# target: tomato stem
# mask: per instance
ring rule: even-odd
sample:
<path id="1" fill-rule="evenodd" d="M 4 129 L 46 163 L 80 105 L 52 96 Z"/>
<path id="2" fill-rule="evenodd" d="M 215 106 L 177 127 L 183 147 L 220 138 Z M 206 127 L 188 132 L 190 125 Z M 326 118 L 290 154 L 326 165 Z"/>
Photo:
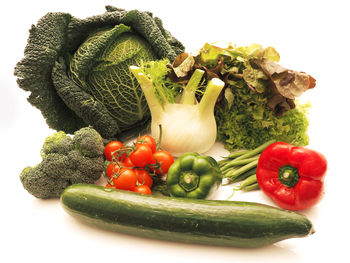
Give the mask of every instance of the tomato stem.
<path id="1" fill-rule="evenodd" d="M 162 135 L 162 126 L 163 125 L 159 124 L 159 139 L 157 145 L 157 150 L 159 150 L 161 145 Z"/>

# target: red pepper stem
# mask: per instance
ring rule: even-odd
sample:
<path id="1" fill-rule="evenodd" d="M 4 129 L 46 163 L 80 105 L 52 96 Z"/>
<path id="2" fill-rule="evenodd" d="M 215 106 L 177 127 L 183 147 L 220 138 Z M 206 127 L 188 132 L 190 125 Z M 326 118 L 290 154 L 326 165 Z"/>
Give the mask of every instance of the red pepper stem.
<path id="1" fill-rule="evenodd" d="M 298 182 L 300 177 L 297 169 L 294 167 L 290 165 L 285 165 L 279 168 L 279 177 L 278 177 L 281 183 L 290 188 L 291 187 L 295 186 Z"/>

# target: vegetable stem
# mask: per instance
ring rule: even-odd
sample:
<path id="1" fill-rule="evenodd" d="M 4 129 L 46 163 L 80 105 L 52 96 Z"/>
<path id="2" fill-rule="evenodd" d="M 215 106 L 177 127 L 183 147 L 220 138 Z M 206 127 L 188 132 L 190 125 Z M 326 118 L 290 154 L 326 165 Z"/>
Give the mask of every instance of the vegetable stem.
<path id="1" fill-rule="evenodd" d="M 233 183 L 245 180 L 245 179 L 254 174 L 256 174 L 257 167 L 256 169 L 256 167 L 254 168 L 249 170 L 245 172 L 238 176 L 233 180 L 230 179 L 230 182 Z"/>
<path id="2" fill-rule="evenodd" d="M 249 164 L 251 162 L 259 159 L 259 156 L 255 156 L 255 157 L 244 159 L 235 159 L 231 161 L 226 163 L 222 168 L 221 166 L 221 171 L 224 172 L 228 170 L 233 167 L 242 165 Z"/>
<path id="3" fill-rule="evenodd" d="M 226 179 L 226 182 L 221 185 L 228 185 L 232 183 L 240 182 L 244 180 L 250 176 L 256 174 L 257 168 L 252 168 L 254 169 L 251 169 L 234 178 L 233 179 L 228 177 L 224 175 L 224 176 L 222 177 Z"/>
<path id="4" fill-rule="evenodd" d="M 247 153 L 248 152 L 250 151 L 248 150 L 242 150 L 240 151 L 236 151 L 232 153 L 231 153 L 226 157 L 229 159 L 233 159 L 238 157 L 242 155 Z"/>
<path id="5" fill-rule="evenodd" d="M 206 118 L 211 115 L 213 114 L 214 107 L 216 103 L 218 97 L 225 84 L 224 82 L 217 78 L 214 78 L 209 81 L 206 90 L 199 104 L 199 109 L 200 115 Z"/>
<path id="6" fill-rule="evenodd" d="M 256 160 L 252 162 L 243 166 L 238 169 L 233 171 L 226 176 L 228 177 L 232 180 L 233 180 L 239 176 L 240 175 L 247 171 L 248 171 L 253 168 L 257 166 L 258 162 L 258 160 Z"/>
<path id="7" fill-rule="evenodd" d="M 199 69 L 196 69 L 194 72 L 185 88 L 184 87 L 183 94 L 181 100 L 181 104 L 186 104 L 193 105 L 196 103 L 195 94 L 195 93 L 198 88 L 198 87 L 203 75 L 204 75 L 204 71 Z"/>
<path id="8" fill-rule="evenodd" d="M 255 183 L 250 185 L 243 187 L 245 188 L 243 188 L 239 190 L 246 191 L 251 191 L 260 189 L 259 185 L 257 184 L 259 183 Z"/>
<path id="9" fill-rule="evenodd" d="M 245 189 L 250 186 L 253 185 L 257 184 L 257 179 L 256 174 L 254 174 L 248 177 L 241 183 L 240 182 L 239 189 L 240 190 L 241 190 Z"/>
<path id="10" fill-rule="evenodd" d="M 254 156 L 260 153 L 271 144 L 277 141 L 274 140 L 271 140 L 254 149 L 236 158 L 235 160 L 244 159 Z"/>
<path id="11" fill-rule="evenodd" d="M 158 93 L 160 96 L 163 103 L 164 104 L 168 104 L 169 102 L 166 96 L 162 87 L 160 86 L 162 85 L 155 85 L 155 89 L 159 92 Z"/>
<path id="12" fill-rule="evenodd" d="M 130 66 L 130 70 L 138 81 L 145 96 L 151 113 L 152 118 L 159 120 L 161 117 L 163 113 L 163 108 L 161 104 L 153 91 L 153 84 L 152 80 L 147 77 L 144 73 L 140 67 L 134 66 Z"/>

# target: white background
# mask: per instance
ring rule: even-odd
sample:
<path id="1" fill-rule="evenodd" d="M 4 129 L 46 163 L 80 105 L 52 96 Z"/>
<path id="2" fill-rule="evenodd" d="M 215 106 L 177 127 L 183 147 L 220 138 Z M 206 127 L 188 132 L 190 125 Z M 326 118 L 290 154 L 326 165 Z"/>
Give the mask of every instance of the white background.
<path id="1" fill-rule="evenodd" d="M 0 218 L 1 262 L 101 262 L 105 261 L 132 262 L 312 262 L 319 260 L 335 260 L 345 263 L 348 256 L 349 219 L 346 214 L 349 206 L 349 109 L 350 42 L 348 37 L 350 22 L 346 1 L 180 1 L 48 1 L 24 1 L 14 0 L 1 7 L 0 76 L 0 100 L 1 162 L 2 166 L 0 198 L 1 206 Z M 37 164 L 40 160 L 40 149 L 46 136 L 54 132 L 48 128 L 40 112 L 26 101 L 28 94 L 17 87 L 13 73 L 14 66 L 22 57 L 31 24 L 35 24 L 40 17 L 51 11 L 69 12 L 77 17 L 83 18 L 103 12 L 106 4 L 128 9 L 137 9 L 151 12 L 162 19 L 165 27 L 185 45 L 188 51 L 201 47 L 205 42 L 228 41 L 240 45 L 259 43 L 265 46 L 274 46 L 281 55 L 281 65 L 306 72 L 318 79 L 316 88 L 307 92 L 302 98 L 312 101 L 312 109 L 310 116 L 310 148 L 321 151 L 328 159 L 329 167 L 325 182 L 326 188 L 324 199 L 319 205 L 303 213 L 313 221 L 317 233 L 307 238 L 286 240 L 271 246 L 257 249 L 242 249 L 191 245 L 145 239 L 104 231 L 79 223 L 64 212 L 57 200 L 37 200 L 24 190 L 19 180 L 19 174 L 25 166 Z M 261 192 L 235 195 L 231 200 L 244 200 L 272 204 Z M 232 188 L 224 188 L 218 198 L 226 198 L 230 193 Z M 219 146 L 210 153 L 217 156 L 226 152 Z"/>

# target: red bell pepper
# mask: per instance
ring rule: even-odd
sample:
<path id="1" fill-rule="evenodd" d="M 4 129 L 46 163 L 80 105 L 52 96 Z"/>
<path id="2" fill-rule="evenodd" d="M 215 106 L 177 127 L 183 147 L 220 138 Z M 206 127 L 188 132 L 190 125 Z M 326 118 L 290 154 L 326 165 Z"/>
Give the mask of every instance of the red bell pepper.
<path id="1" fill-rule="evenodd" d="M 327 168 L 327 160 L 321 153 L 302 147 L 296 147 L 290 144 L 282 142 L 278 142 L 270 145 L 264 150 L 259 159 L 256 175 L 259 186 L 265 194 L 271 198 L 277 205 L 285 209 L 292 210 L 302 210 L 307 209 L 319 202 L 323 194 L 323 181 Z"/>

